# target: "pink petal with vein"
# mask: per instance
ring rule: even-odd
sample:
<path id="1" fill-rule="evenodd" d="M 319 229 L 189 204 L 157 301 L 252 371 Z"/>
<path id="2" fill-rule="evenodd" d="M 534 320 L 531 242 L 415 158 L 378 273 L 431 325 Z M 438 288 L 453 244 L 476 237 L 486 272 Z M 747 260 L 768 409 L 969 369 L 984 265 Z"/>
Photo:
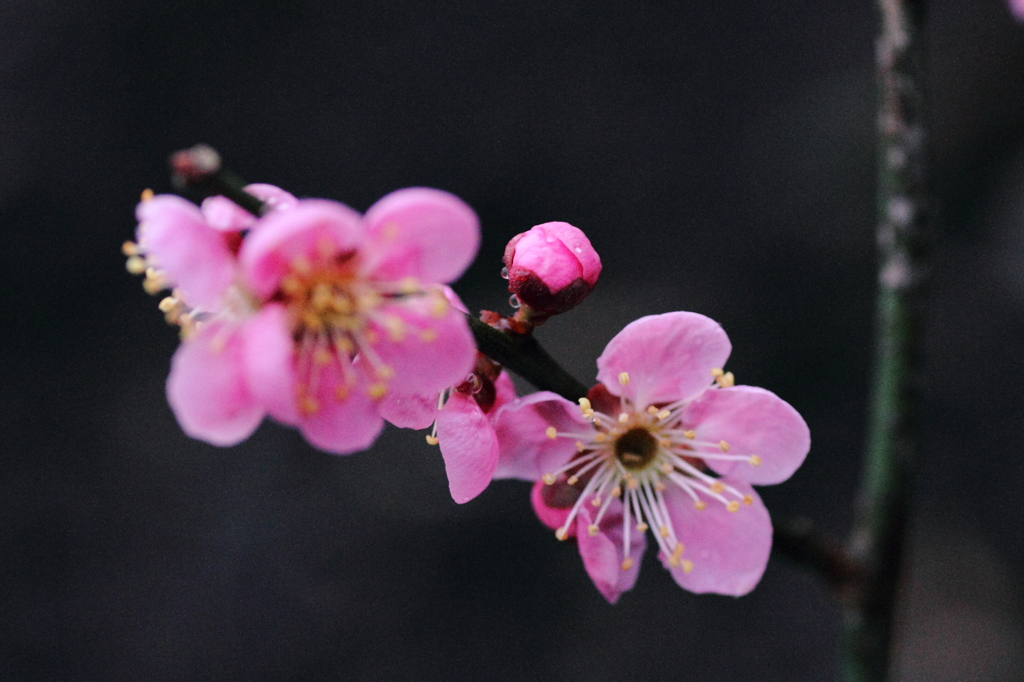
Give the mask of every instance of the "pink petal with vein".
<path id="1" fill-rule="evenodd" d="M 492 419 L 500 447 L 500 455 L 494 477 L 528 480 L 537 480 L 546 473 L 551 473 L 570 460 L 577 453 L 574 437 L 559 437 L 551 440 L 546 434 L 547 427 L 552 426 L 560 433 L 579 434 L 579 438 L 588 439 L 592 428 L 583 418 L 578 406 L 553 393 L 547 392 L 538 392 L 506 404 L 497 410 Z"/>
<path id="2" fill-rule="evenodd" d="M 709 389 L 686 407 L 682 415 L 682 424 L 695 431 L 697 440 L 715 443 L 725 441 L 729 446 L 728 455 L 757 455 L 761 463 L 756 467 L 744 461 L 721 461 L 707 458 L 706 463 L 719 474 L 759 485 L 779 483 L 789 478 L 803 462 L 810 448 L 810 434 L 806 423 L 794 408 L 771 392 L 761 388 L 746 386 L 737 386 L 723 389 Z"/>
<path id="3" fill-rule="evenodd" d="M 294 344 L 289 328 L 288 313 L 282 304 L 267 304 L 244 328 L 244 359 L 251 392 L 271 416 L 285 423 L 296 425 L 299 419 L 296 397 L 295 354 Z"/>
<path id="4" fill-rule="evenodd" d="M 587 572 L 597 588 L 608 601 L 615 604 L 622 592 L 632 589 L 638 577 L 642 556 L 646 546 L 645 534 L 632 532 L 630 538 L 629 556 L 632 565 L 625 570 L 621 569 L 625 557 L 623 551 L 622 503 L 614 500 L 603 518 L 597 533 L 591 537 L 587 527 L 592 523 L 593 513 L 586 503 L 580 508 L 577 524 L 577 535 L 580 554 Z"/>
<path id="5" fill-rule="evenodd" d="M 473 368 L 476 356 L 476 345 L 464 316 L 437 294 L 421 296 L 410 296 L 376 310 L 371 326 L 377 339 L 372 345 L 373 350 L 394 372 L 394 382 L 399 392 L 405 394 L 428 395 L 462 382 Z M 446 309 L 439 315 L 438 303 Z"/>
<path id="6" fill-rule="evenodd" d="M 342 204 L 325 200 L 300 200 L 292 209 L 273 212 L 262 218 L 258 227 L 249 234 L 241 249 L 239 256 L 247 282 L 257 295 L 265 299 L 275 292 L 284 276 L 300 263 L 314 268 L 358 249 L 364 238 L 360 215 Z"/>
<path id="7" fill-rule="evenodd" d="M 164 272 L 172 285 L 182 289 L 187 304 L 207 310 L 217 310 L 222 292 L 232 283 L 234 276 L 234 258 L 226 245 L 222 234 L 207 225 L 199 209 L 188 201 L 173 195 L 159 195 L 138 205 L 136 215 L 140 223 L 137 230 L 137 240 L 151 261 Z"/>
<path id="8" fill-rule="evenodd" d="M 319 408 L 312 414 L 300 416 L 298 425 L 305 438 L 314 446 L 335 454 L 347 454 L 366 449 L 372 445 L 382 429 L 384 422 L 377 410 L 377 403 L 368 395 L 367 388 L 368 383 L 361 368 L 357 366 L 352 369 L 358 380 L 353 385 L 348 387 L 344 398 L 339 398 L 337 390 L 344 383 L 341 367 L 337 359 L 319 368 L 315 397 Z"/>
<path id="9" fill-rule="evenodd" d="M 685 571 L 685 562 L 673 569 L 664 556 L 660 557 L 664 566 L 681 587 L 695 593 L 715 593 L 736 596 L 747 594 L 757 585 L 766 567 L 772 543 L 772 525 L 768 512 L 756 492 L 748 484 L 732 479 L 723 479 L 723 483 L 734 486 L 740 493 L 750 495 L 753 501 L 751 505 L 741 504 L 737 512 L 729 512 L 724 505 L 714 499 L 707 499 L 707 508 L 697 511 L 691 498 L 683 491 L 673 486 L 664 491 L 665 499 L 678 540 L 683 543 L 685 548 L 681 558 L 692 562 L 690 573 Z"/>
<path id="10" fill-rule="evenodd" d="M 173 357 L 167 383 L 167 399 L 184 432 L 189 436 L 220 446 L 234 445 L 251 435 L 263 418 L 264 411 L 249 390 L 244 369 L 242 337 L 237 327 L 223 322 L 211 322 L 201 328 L 178 348 Z"/>
<path id="11" fill-rule="evenodd" d="M 709 386 L 712 380 L 710 369 L 724 365 L 731 351 L 731 345 L 726 334 L 718 323 L 700 314 L 688 312 L 674 312 L 644 317 L 629 324 L 611 340 L 598 360 L 598 379 L 612 394 L 629 398 L 642 408 L 648 405 L 692 398 Z M 624 372 L 628 374 L 628 384 L 620 384 L 620 375 Z"/>
<path id="12" fill-rule="evenodd" d="M 377 277 L 396 281 L 411 276 L 425 283 L 449 282 L 457 278 L 471 262 L 477 251 L 480 239 L 479 223 L 474 211 L 460 199 L 446 192 L 425 188 L 410 188 L 391 192 L 368 209 L 365 215 L 368 236 L 375 254 L 371 268 Z"/>
<path id="13" fill-rule="evenodd" d="M 437 432 L 448 478 L 451 495 L 455 502 L 462 504 L 478 496 L 490 483 L 498 457 L 498 443 L 493 429 L 474 399 L 455 391 L 437 417 Z"/>

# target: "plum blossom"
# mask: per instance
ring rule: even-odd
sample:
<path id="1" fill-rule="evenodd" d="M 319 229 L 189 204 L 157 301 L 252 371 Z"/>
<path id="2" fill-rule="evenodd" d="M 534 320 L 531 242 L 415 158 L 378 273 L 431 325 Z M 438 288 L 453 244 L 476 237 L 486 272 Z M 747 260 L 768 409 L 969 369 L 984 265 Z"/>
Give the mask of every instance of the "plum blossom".
<path id="1" fill-rule="evenodd" d="M 585 568 L 602 595 L 612 603 L 635 583 L 649 528 L 658 546 L 660 560 L 679 585 L 692 592 L 743 595 L 753 589 L 764 572 L 771 546 L 772 528 L 769 514 L 751 484 L 773 484 L 787 480 L 803 461 L 811 446 L 808 428 L 795 409 L 766 389 L 734 385 L 733 376 L 721 370 L 732 348 L 719 324 L 697 313 L 677 312 L 637 319 L 613 338 L 597 361 L 599 382 L 583 400 L 572 422 L 547 425 L 544 436 L 550 444 L 542 462 L 538 448 L 543 439 L 537 431 L 526 437 L 503 474 L 537 480 L 531 498 L 539 517 L 562 539 L 576 537 Z"/>
<path id="2" fill-rule="evenodd" d="M 440 284 L 457 278 L 473 258 L 480 239 L 475 213 L 455 196 L 436 190 L 413 188 L 393 192 L 374 204 L 363 217 L 343 204 L 325 200 L 295 200 L 288 195 L 267 195 L 278 207 L 255 221 L 221 202 L 204 205 L 209 231 L 249 229 L 233 248 L 225 248 L 191 223 L 191 231 L 204 237 L 177 243 L 175 230 L 166 229 L 168 246 L 149 251 L 154 257 L 172 253 L 180 264 L 167 268 L 167 280 L 176 283 L 188 304 L 195 300 L 218 311 L 184 339 L 173 359 L 167 387 L 169 403 L 187 434 L 221 446 L 237 443 L 252 433 L 265 415 L 298 427 L 308 441 L 325 450 L 344 455 L 370 446 L 384 425 L 378 404 L 386 394 L 424 395 L 461 381 L 472 367 L 476 347 L 462 314 L 450 305 Z M 160 197 L 140 205 L 140 249 L 166 211 L 148 207 Z M 176 216 L 187 210 L 175 201 Z"/>
<path id="3" fill-rule="evenodd" d="M 596 284 L 602 268 L 599 256 L 584 233 L 579 229 L 565 222 L 550 222 L 535 226 L 528 231 L 515 236 L 505 248 L 503 275 L 509 279 L 508 289 L 526 312 L 527 317 L 535 324 L 539 324 L 552 315 L 568 311 L 584 300 Z"/>

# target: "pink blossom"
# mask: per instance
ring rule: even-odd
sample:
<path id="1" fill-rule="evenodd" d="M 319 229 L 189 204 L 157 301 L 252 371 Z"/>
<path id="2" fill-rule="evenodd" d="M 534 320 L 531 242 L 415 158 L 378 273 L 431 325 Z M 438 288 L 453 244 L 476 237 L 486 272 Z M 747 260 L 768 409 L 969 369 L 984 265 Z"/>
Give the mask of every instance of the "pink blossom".
<path id="1" fill-rule="evenodd" d="M 232 264 L 247 307 L 226 318 L 216 318 L 185 339 L 174 358 L 168 382 L 168 399 L 182 427 L 190 435 L 222 446 L 246 439 L 265 414 L 298 427 L 313 445 L 341 455 L 368 447 L 383 427 L 379 401 L 390 393 L 413 396 L 434 393 L 463 379 L 472 366 L 476 348 L 462 313 L 451 306 L 439 283 L 457 278 L 475 255 L 480 233 L 474 212 L 460 200 L 436 189 L 402 189 L 381 199 L 362 216 L 342 204 L 324 200 L 295 200 L 283 195 L 270 195 L 281 207 L 253 223 L 224 206 L 214 206 L 220 226 L 249 228 Z M 210 239 L 192 256 L 196 262 L 222 262 Z"/>
<path id="2" fill-rule="evenodd" d="M 564 222 L 550 222 L 535 226 L 528 231 L 515 236 L 506 247 L 504 261 L 509 282 L 508 289 L 528 311 L 530 317 L 536 324 L 552 315 L 564 312 L 578 305 L 595 286 L 601 271 L 601 261 L 586 235 L 576 227 Z"/>
<path id="3" fill-rule="evenodd" d="M 698 313 L 678 312 L 640 318 L 614 337 L 598 360 L 598 385 L 580 402 L 582 415 L 572 423 L 551 424 L 544 431 L 560 461 L 539 463 L 527 446 L 520 446 L 519 473 L 539 473 L 531 498 L 541 520 L 554 529 L 560 539 L 576 537 L 587 573 L 610 603 L 633 586 L 649 528 L 658 546 L 660 559 L 679 585 L 696 593 L 747 594 L 757 583 L 766 568 L 773 530 L 768 512 L 750 484 L 782 483 L 800 466 L 809 450 L 810 438 L 806 423 L 790 405 L 765 389 L 733 385 L 732 375 L 721 370 L 732 348 L 720 325 Z M 536 430 L 523 439 L 537 445 L 543 439 Z"/>

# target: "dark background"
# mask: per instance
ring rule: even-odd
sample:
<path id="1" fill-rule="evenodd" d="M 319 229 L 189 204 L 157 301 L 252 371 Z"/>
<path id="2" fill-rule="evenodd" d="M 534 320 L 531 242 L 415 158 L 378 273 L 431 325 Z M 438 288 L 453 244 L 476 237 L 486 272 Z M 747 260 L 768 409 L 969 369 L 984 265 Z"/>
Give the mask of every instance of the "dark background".
<path id="1" fill-rule="evenodd" d="M 294 432 L 266 423 L 246 444 L 223 450 L 183 437 L 165 403 L 162 385 L 178 338 L 124 267 L 119 247 L 134 231 L 133 209 L 142 188 L 169 191 L 164 159 L 175 149 L 208 141 L 245 177 L 364 209 L 391 189 L 420 184 L 454 191 L 478 211 L 485 229 L 480 259 L 456 287 L 471 307 L 508 310 L 498 271 L 505 241 L 536 223 L 563 219 L 586 230 L 605 261 L 601 284 L 584 306 L 539 330 L 538 336 L 580 379 L 592 380 L 596 355 L 625 323 L 643 314 L 692 309 L 721 321 L 735 345 L 729 367 L 741 382 L 770 388 L 802 411 L 815 442 L 807 462 L 788 483 L 761 491 L 775 517 L 806 513 L 837 536 L 848 531 L 866 408 L 873 313 L 874 11 L 870 3 L 694 2 L 252 2 L 6 0 L 0 11 L 0 680 L 394 679 L 399 680 L 828 680 L 834 678 L 839 613 L 820 581 L 799 567 L 774 559 L 758 589 L 743 599 L 686 594 L 648 555 L 637 588 L 609 607 L 589 582 L 574 546 L 559 543 L 531 514 L 526 483 L 502 481 L 464 507 L 450 501 L 440 455 L 417 433 L 388 430 L 373 450 L 343 458 L 316 452 Z M 1022 511 L 1024 407 L 1024 32 L 999 0 L 933 2 L 929 32 L 933 175 L 941 232 L 929 327 L 923 451 L 896 665 L 902 680 L 1016 680 L 1024 676 Z"/>

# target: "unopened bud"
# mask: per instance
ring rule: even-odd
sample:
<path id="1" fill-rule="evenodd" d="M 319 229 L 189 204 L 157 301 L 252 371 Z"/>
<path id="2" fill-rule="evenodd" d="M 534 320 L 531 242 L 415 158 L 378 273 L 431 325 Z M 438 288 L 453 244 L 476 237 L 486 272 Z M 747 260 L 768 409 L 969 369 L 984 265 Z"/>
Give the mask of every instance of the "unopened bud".
<path id="1" fill-rule="evenodd" d="M 508 274 L 508 290 L 515 295 L 521 305 L 528 308 L 530 316 L 538 323 L 550 316 L 570 310 L 584 300 L 596 284 L 601 271 L 601 261 L 586 235 L 576 227 L 564 222 L 551 222 L 535 226 L 527 232 L 519 234 L 510 241 L 505 250 L 504 261 Z"/>

